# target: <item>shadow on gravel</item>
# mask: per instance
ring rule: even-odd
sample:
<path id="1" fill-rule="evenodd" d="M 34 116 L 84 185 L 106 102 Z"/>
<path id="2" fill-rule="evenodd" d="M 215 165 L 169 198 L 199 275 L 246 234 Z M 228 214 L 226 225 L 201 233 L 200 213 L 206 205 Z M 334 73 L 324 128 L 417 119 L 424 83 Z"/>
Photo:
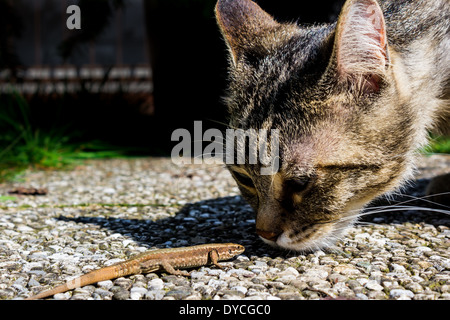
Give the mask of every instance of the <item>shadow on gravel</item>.
<path id="1" fill-rule="evenodd" d="M 271 257 L 286 256 L 287 251 L 275 249 L 262 242 L 255 232 L 255 216 L 249 205 L 239 196 L 204 200 L 183 206 L 174 217 L 154 221 L 149 219 L 133 219 L 93 216 L 96 211 L 89 210 L 89 216 L 70 217 L 60 216 L 56 219 L 63 221 L 71 221 L 76 223 L 93 224 L 128 237 L 137 242 L 142 246 L 163 248 L 168 247 L 179 247 L 207 243 L 223 243 L 232 242 L 241 244 L 246 247 L 246 255 L 267 255 Z"/>
<path id="2" fill-rule="evenodd" d="M 295 253 L 284 250 L 275 249 L 262 242 L 255 233 L 255 215 L 249 205 L 239 196 L 210 199 L 186 205 L 179 210 L 174 217 L 158 220 L 125 219 L 108 217 L 92 216 L 95 212 L 90 211 L 90 216 L 82 216 L 73 218 L 60 216 L 58 220 L 98 225 L 102 228 L 107 228 L 114 233 L 118 233 L 128 237 L 146 247 L 175 247 L 188 246 L 197 244 L 223 242 L 235 242 L 246 246 L 246 255 L 266 255 L 273 258 L 279 256 L 286 257 Z M 416 181 L 400 195 L 391 197 L 389 201 L 384 199 L 378 200 L 371 205 L 366 211 L 370 211 L 379 206 L 390 206 L 383 212 L 365 216 L 360 221 L 378 224 L 421 223 L 431 224 L 435 226 L 442 225 L 450 225 L 450 215 L 437 213 L 432 211 L 423 211 L 417 207 L 425 209 L 430 208 L 431 204 L 423 199 L 424 189 L 429 180 L 422 179 Z M 412 208 L 399 211 L 395 211 L 406 204 Z"/>

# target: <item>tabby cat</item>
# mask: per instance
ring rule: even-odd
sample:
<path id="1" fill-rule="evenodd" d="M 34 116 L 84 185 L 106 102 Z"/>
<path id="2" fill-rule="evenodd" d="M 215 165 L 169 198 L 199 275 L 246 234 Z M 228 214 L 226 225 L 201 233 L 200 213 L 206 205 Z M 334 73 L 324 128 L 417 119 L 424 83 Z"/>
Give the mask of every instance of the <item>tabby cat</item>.
<path id="1" fill-rule="evenodd" d="M 227 165 L 243 196 L 257 212 L 256 225 L 257 232 L 264 241 L 272 245 L 298 251 L 315 249 L 332 245 L 345 229 L 357 220 L 358 214 L 371 200 L 400 186 L 412 176 L 417 158 L 417 150 L 428 142 L 428 131 L 439 126 L 448 129 L 450 102 L 450 0 L 347 0 L 336 23 L 309 26 L 278 22 L 251 0 L 219 0 L 216 6 L 216 17 L 230 53 L 229 84 L 226 101 L 230 116 L 229 128 L 279 130 L 279 170 L 272 175 L 261 175 L 258 164 Z"/>

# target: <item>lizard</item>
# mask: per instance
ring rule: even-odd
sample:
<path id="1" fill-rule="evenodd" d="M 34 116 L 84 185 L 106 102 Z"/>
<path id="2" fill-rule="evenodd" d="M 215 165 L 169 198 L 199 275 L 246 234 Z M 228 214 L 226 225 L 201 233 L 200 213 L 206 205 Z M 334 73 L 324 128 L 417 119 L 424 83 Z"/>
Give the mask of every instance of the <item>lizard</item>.
<path id="1" fill-rule="evenodd" d="M 54 288 L 37 294 L 27 298 L 24 300 L 33 300 L 45 298 L 80 287 L 99 282 L 135 274 L 159 271 L 165 271 L 170 274 L 176 275 L 189 276 L 189 272 L 177 269 L 180 268 L 184 269 L 198 267 L 211 264 L 222 269 L 224 268 L 217 262 L 227 260 L 242 253 L 245 249 L 242 245 L 230 243 L 216 243 L 212 244 L 206 244 L 187 247 L 158 249 L 144 252 L 135 256 L 128 260 L 116 264 L 92 271 L 79 277 Z"/>

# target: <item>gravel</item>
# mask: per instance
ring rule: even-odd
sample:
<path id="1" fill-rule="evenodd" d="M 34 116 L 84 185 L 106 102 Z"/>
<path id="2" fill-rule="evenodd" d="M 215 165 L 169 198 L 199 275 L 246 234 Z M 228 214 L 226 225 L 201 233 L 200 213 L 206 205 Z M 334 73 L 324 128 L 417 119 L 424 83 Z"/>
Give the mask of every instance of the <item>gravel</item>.
<path id="1" fill-rule="evenodd" d="M 372 300 L 388 299 L 439 300 L 450 300 L 450 215 L 434 212 L 411 210 L 368 215 L 357 225 L 349 229 L 345 237 L 327 250 L 299 254 L 267 247 L 255 234 L 255 216 L 251 209 L 242 199 L 230 175 L 221 165 L 195 165 L 177 166 L 166 158 L 143 158 L 91 161 L 70 171 L 28 171 L 18 181 L 0 185 L 0 196 L 8 196 L 8 190 L 22 186 L 48 189 L 48 194 L 37 196 L 14 195 L 14 199 L 4 198 L 0 203 L 0 299 L 21 299 L 64 282 L 92 270 L 113 264 L 150 249 L 185 246 L 216 242 L 236 242 L 246 246 L 246 252 L 231 261 L 222 263 L 228 268 L 222 270 L 209 266 L 194 269 L 190 278 L 154 273 L 136 275 L 105 281 L 56 295 L 51 299 L 64 300 L 142 300 L 197 300 L 202 299 L 223 300 L 232 299 L 255 300 L 296 300 L 329 298 Z M 450 156 L 438 155 L 422 159 L 417 182 L 403 192 L 407 195 L 394 197 L 396 201 L 406 201 L 422 196 L 429 177 L 449 171 Z M 429 207 L 429 203 L 418 200 L 407 204 Z"/>

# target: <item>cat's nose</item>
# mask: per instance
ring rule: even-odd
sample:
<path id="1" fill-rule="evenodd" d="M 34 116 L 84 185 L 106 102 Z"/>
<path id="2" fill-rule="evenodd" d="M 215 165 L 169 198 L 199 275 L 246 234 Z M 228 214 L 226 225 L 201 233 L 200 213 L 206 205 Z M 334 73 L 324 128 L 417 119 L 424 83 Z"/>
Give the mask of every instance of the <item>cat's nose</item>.
<path id="1" fill-rule="evenodd" d="M 277 239 L 281 233 L 273 232 L 260 229 L 256 229 L 256 233 L 263 238 L 271 241 L 276 242 Z"/>

